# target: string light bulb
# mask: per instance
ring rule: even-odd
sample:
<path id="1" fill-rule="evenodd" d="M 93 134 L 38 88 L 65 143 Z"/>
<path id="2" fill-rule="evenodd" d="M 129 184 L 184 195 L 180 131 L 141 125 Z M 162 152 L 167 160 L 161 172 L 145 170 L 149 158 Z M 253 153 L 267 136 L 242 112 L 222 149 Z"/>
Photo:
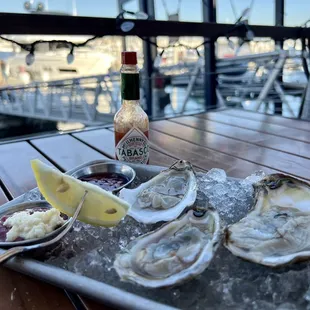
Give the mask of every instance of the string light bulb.
<path id="1" fill-rule="evenodd" d="M 71 48 L 71 49 L 68 55 L 67 56 L 67 62 L 68 64 L 72 64 L 74 61 L 74 56 L 73 52 L 74 48 Z"/>
<path id="2" fill-rule="evenodd" d="M 123 32 L 127 32 L 131 31 L 134 27 L 135 26 L 134 22 L 130 21 L 124 21 L 126 22 L 122 22 L 120 26 L 120 27 Z"/>
<path id="3" fill-rule="evenodd" d="M 136 17 L 137 19 L 146 20 L 149 18 L 148 14 L 145 14 L 147 13 L 141 11 L 135 12 L 124 10 L 116 17 L 116 24 L 118 29 L 119 27 L 122 31 L 123 32 L 128 32 L 132 30 L 135 26 L 135 24 L 133 21 L 129 21 L 124 19 L 124 14 L 128 14 Z"/>
<path id="4" fill-rule="evenodd" d="M 158 53 L 157 56 L 155 58 L 153 66 L 156 68 L 159 68 L 161 63 L 162 57 L 165 51 L 166 50 L 162 50 L 159 55 Z"/>
<path id="5" fill-rule="evenodd" d="M 34 63 L 35 58 L 34 53 L 34 51 L 30 51 L 28 55 L 26 57 L 26 63 L 29 67 L 30 66 Z"/>
<path id="6" fill-rule="evenodd" d="M 149 18 L 148 14 L 144 12 L 140 11 L 139 11 L 135 13 L 135 15 L 137 19 L 146 20 Z"/>
<path id="7" fill-rule="evenodd" d="M 255 36 L 253 31 L 252 30 L 248 30 L 246 33 L 246 36 L 247 40 L 251 41 L 254 39 L 254 35 Z"/>

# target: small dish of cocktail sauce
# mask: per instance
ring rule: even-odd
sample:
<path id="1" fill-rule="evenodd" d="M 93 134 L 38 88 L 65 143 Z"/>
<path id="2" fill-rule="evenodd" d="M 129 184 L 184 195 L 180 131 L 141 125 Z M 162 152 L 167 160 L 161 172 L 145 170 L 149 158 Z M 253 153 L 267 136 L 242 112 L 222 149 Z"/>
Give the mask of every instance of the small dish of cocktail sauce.
<path id="1" fill-rule="evenodd" d="M 116 173 L 110 172 L 102 172 L 104 173 L 99 173 L 87 175 L 79 177 L 80 180 L 86 182 L 96 185 L 107 191 L 111 191 L 112 192 L 122 187 L 129 182 L 129 178 L 124 175 Z"/>
<path id="2" fill-rule="evenodd" d="M 135 178 L 136 174 L 134 169 L 127 165 L 121 162 L 109 162 L 95 161 L 86 164 L 75 169 L 70 175 L 82 181 L 87 182 L 100 187 L 105 190 L 115 193 L 124 187 L 128 186 Z"/>

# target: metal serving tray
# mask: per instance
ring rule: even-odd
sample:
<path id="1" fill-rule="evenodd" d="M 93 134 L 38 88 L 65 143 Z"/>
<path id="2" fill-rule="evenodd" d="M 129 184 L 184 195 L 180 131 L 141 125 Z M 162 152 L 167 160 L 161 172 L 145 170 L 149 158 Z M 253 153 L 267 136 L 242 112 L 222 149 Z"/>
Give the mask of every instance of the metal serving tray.
<path id="1" fill-rule="evenodd" d="M 115 254 L 133 238 L 155 228 L 134 221 L 131 217 L 127 217 L 116 227 L 111 229 L 102 229 L 78 222 L 71 232 L 59 243 L 59 247 L 52 248 L 50 253 L 49 248 L 42 253 L 30 253 L 32 258 L 17 257 L 7 262 L 6 266 L 20 272 L 61 287 L 89 297 L 118 309 L 144 309 L 148 310 L 175 309 L 167 305 L 185 309 L 236 309 L 240 310 L 257 309 L 270 309 L 274 310 L 295 309 L 309 309 L 310 303 L 310 261 L 300 263 L 280 268 L 271 268 L 248 262 L 232 255 L 221 243 L 209 267 L 202 274 L 188 282 L 172 288 L 150 289 L 120 281 L 112 266 Z M 228 177 L 224 186 L 221 181 L 213 182 L 210 186 L 208 177 L 203 173 L 197 172 L 198 185 L 196 205 L 208 203 L 216 206 L 224 226 L 238 221 L 245 216 L 253 206 L 253 193 L 247 186 L 242 189 L 244 183 L 237 179 Z M 136 172 L 138 178 L 134 183 L 133 187 L 159 173 L 165 167 L 137 165 L 130 165 Z M 6 204 L 2 208 L 11 208 L 14 204 L 25 201 L 42 199 L 41 195 L 37 188 Z M 68 172 L 69 175 L 90 164 L 99 163 L 104 161 L 95 161 L 78 167 Z M 228 187 L 230 191 L 228 196 Z"/>
<path id="2" fill-rule="evenodd" d="M 70 290 L 91 298 L 107 305 L 121 309 L 151 309 L 166 310 L 177 309 L 125 291 L 104 283 L 74 273 L 42 262 L 37 260 L 21 257 L 16 257 L 5 263 L 5 266 L 22 273 L 52 284 L 62 288 Z M 164 167 L 154 166 L 148 165 L 148 166 L 136 164 L 127 164 L 135 170 L 138 177 L 146 178 L 150 178 L 154 176 L 164 169 Z M 13 209 L 15 204 L 41 198 L 37 188 L 26 193 L 3 205 L 1 208 L 5 208 L 8 212 L 11 208 Z M 67 174 L 72 175 L 77 171 L 91 164 L 107 162 L 113 162 L 113 160 L 100 160 L 83 164 L 67 172 Z M 0 255 L 5 251 L 0 249 Z"/>

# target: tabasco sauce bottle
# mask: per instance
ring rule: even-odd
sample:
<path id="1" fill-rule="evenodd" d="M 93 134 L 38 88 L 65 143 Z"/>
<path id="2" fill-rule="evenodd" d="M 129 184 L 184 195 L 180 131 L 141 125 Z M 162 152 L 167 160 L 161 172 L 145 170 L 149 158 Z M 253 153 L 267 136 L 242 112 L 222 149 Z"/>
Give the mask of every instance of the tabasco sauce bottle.
<path id="1" fill-rule="evenodd" d="M 137 66 L 137 56 L 136 52 L 122 52 L 121 83 L 121 89 L 122 105 L 118 112 L 115 115 L 114 119 L 115 141 L 115 149 L 116 159 L 122 161 L 145 164 L 148 164 L 149 160 L 149 142 L 148 138 L 149 126 L 149 120 L 147 115 L 141 107 L 140 105 L 139 70 Z"/>

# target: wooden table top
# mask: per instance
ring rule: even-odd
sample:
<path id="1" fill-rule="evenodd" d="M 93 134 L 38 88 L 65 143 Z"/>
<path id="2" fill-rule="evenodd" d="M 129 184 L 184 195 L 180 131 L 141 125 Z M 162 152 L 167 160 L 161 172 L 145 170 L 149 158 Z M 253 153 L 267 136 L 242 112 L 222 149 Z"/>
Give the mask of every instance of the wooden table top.
<path id="1" fill-rule="evenodd" d="M 224 169 L 229 176 L 243 178 L 257 170 L 263 170 L 267 173 L 282 172 L 310 181 L 310 122 L 302 121 L 238 110 L 227 109 L 193 116 L 187 116 L 152 122 L 150 126 L 150 139 L 151 143 L 150 158 L 150 164 L 168 166 L 178 159 L 190 160 L 198 170 L 207 170 L 215 167 Z M 30 159 L 39 158 L 63 171 L 70 169 L 87 161 L 110 158 L 114 158 L 114 135 L 112 129 L 104 128 L 87 130 L 68 134 L 56 134 L 45 137 L 40 136 L 22 141 L 0 144 L 0 205 L 20 195 L 36 186 L 30 165 Z M 75 309 L 63 290 L 0 267 L 0 309 Z M 109 309 L 108 307 L 100 305 L 83 298 L 87 309 Z"/>

